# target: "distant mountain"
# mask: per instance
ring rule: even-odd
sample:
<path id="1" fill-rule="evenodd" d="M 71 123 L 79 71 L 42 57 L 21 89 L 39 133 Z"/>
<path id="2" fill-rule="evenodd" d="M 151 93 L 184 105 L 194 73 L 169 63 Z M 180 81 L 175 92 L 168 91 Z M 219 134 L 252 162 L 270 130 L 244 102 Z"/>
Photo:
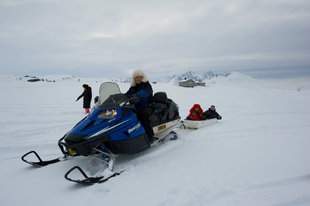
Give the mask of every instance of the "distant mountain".
<path id="1" fill-rule="evenodd" d="M 103 77 L 78 77 L 73 75 L 67 74 L 56 74 L 52 75 L 44 75 L 40 76 L 28 75 L 20 76 L 0 75 L 0 79 L 3 79 L 11 77 L 20 80 L 31 82 L 43 81 L 44 82 L 68 82 L 66 81 L 89 82 L 98 81 L 100 82 L 109 81 L 127 83 L 131 83 L 131 77 L 127 76 L 128 77 L 116 77 L 112 78 L 112 77 L 107 78 Z M 176 74 L 169 76 L 163 76 L 155 78 L 149 78 L 150 83 L 157 82 L 161 82 L 165 83 L 166 82 L 177 83 L 184 80 L 191 79 L 198 82 L 205 82 L 216 77 L 229 77 L 233 78 L 232 73 L 213 73 L 212 71 L 204 72 L 197 72 L 189 71 L 184 73 Z M 149 76 L 152 77 L 152 75 Z"/>
<path id="2" fill-rule="evenodd" d="M 178 74 L 174 75 L 169 78 L 171 80 L 169 80 L 170 82 L 173 81 L 177 82 L 189 79 L 191 79 L 198 82 L 203 82 L 209 79 L 211 79 L 215 77 L 226 77 L 230 75 L 232 73 L 222 73 L 224 74 L 213 73 L 212 71 L 204 72 L 197 72 L 189 71 L 187 72 L 182 74 Z"/>

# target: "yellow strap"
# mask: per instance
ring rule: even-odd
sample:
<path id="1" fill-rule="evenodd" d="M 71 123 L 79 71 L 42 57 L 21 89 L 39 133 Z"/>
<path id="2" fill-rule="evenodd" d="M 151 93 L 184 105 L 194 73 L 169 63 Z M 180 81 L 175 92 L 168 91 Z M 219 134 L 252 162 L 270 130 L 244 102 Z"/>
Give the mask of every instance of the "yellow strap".
<path id="1" fill-rule="evenodd" d="M 70 154 L 73 158 L 73 153 L 71 148 L 68 148 L 69 155 Z"/>

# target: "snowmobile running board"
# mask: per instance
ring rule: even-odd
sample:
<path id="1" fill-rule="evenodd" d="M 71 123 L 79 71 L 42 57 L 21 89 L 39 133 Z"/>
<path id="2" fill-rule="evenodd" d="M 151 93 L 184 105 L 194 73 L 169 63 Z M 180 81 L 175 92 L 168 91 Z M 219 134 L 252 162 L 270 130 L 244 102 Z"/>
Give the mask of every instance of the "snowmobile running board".
<path id="1" fill-rule="evenodd" d="M 105 176 L 89 177 L 88 177 L 84 171 L 78 166 L 74 166 L 76 167 L 71 168 L 64 176 L 66 180 L 81 184 L 86 185 L 91 185 L 97 183 L 103 183 L 109 180 L 111 178 L 120 175 L 123 171 L 111 173 L 113 174 L 105 178 L 103 177 Z M 78 170 L 83 176 L 85 179 L 80 180 L 76 179 L 71 179 L 73 178 L 68 177 L 71 172 L 75 170 Z"/>

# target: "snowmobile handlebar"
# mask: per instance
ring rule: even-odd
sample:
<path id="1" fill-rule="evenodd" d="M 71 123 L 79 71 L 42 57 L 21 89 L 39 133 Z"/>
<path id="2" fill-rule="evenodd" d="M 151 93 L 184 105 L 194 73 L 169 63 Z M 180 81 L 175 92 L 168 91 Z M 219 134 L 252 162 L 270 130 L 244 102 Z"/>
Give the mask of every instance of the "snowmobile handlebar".
<path id="1" fill-rule="evenodd" d="M 122 107 L 126 106 L 128 102 L 129 103 L 132 105 L 133 105 L 139 102 L 140 99 L 145 98 L 149 98 L 149 96 L 145 96 L 139 97 L 136 95 L 133 95 L 129 96 L 129 99 L 123 103 Z"/>
<path id="2" fill-rule="evenodd" d="M 140 97 L 136 96 L 134 96 L 129 99 L 129 103 L 134 104 L 138 103 L 140 99 Z"/>
<path id="3" fill-rule="evenodd" d="M 139 101 L 139 97 L 135 96 L 131 97 L 129 97 L 128 100 L 127 100 L 121 104 L 121 107 L 127 107 L 125 106 L 129 107 L 133 107 L 135 106 L 133 105 Z M 129 102 L 129 106 L 128 104 Z"/>

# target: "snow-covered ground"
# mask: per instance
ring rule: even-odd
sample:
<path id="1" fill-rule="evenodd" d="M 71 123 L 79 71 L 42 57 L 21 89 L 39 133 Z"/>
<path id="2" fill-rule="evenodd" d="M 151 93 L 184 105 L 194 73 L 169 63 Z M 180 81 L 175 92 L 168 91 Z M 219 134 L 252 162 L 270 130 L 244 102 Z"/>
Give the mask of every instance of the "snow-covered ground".
<path id="1" fill-rule="evenodd" d="M 152 84 L 154 91 L 165 91 L 179 106 L 182 118 L 186 117 L 191 106 L 197 102 L 205 110 L 213 103 L 224 119 L 208 127 L 193 131 L 177 129 L 179 140 L 169 141 L 136 155 L 120 156 L 116 167 L 127 171 L 105 183 L 88 186 L 80 186 L 67 181 L 63 177 L 66 171 L 77 164 L 91 172 L 100 169 L 101 165 L 95 159 L 83 157 L 72 159 L 42 168 L 33 168 L 20 160 L 21 155 L 31 150 L 36 150 L 44 159 L 55 158 L 61 154 L 56 142 L 83 117 L 82 100 L 75 102 L 76 98 L 82 93 L 82 83 L 88 83 L 93 89 L 93 97 L 97 94 L 101 81 L 94 79 L 69 79 L 52 82 L 39 82 L 31 83 L 8 76 L 2 75 L 0 82 L 0 166 L 0 206 L 70 205 L 74 206 L 97 205 L 118 205 L 135 206 L 139 205 L 178 206 L 218 205 L 271 206 L 310 205 L 310 166 L 309 162 L 310 152 L 310 79 L 258 80 L 234 72 L 229 77 L 220 77 L 208 80 L 205 87 L 183 88 L 167 83 Z M 130 83 L 120 83 L 121 92 L 127 92 Z"/>

